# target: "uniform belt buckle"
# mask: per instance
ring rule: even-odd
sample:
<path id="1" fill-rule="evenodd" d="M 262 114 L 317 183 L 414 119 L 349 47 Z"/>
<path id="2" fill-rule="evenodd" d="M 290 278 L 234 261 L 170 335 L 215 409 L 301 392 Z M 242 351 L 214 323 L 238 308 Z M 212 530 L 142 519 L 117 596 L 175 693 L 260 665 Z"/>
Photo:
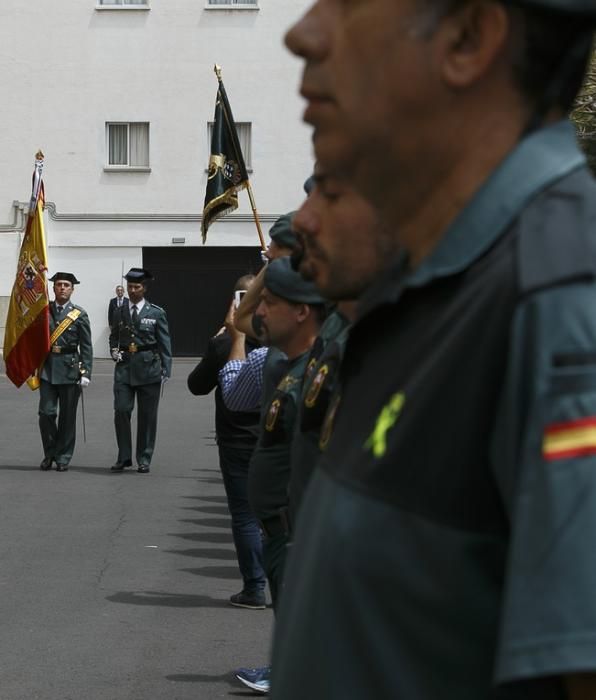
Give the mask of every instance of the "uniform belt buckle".
<path id="1" fill-rule="evenodd" d="M 133 342 L 129 344 L 128 348 L 128 352 L 132 353 L 136 353 L 138 350 L 136 343 Z"/>
<path id="2" fill-rule="evenodd" d="M 51 349 L 52 353 L 60 354 L 62 352 L 62 348 L 58 345 L 53 345 Z"/>

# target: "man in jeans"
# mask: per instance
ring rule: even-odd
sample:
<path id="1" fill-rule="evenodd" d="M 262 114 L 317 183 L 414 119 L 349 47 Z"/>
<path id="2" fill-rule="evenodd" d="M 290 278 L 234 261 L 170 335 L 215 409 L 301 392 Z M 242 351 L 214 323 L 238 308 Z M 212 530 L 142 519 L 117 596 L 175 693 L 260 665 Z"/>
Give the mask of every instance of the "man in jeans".
<path id="1" fill-rule="evenodd" d="M 233 606 L 256 610 L 265 608 L 265 598 L 264 589 L 266 580 L 262 565 L 262 540 L 260 528 L 248 504 L 247 489 L 248 465 L 258 437 L 259 410 L 232 411 L 225 406 L 218 380 L 218 372 L 226 363 L 230 352 L 232 341 L 227 331 L 222 330 L 209 341 L 204 357 L 188 377 L 188 387 L 193 395 L 208 395 L 215 387 L 215 412 L 216 434 L 222 475 L 232 522 L 232 530 L 239 568 L 243 581 L 243 590 L 231 596 L 230 602 Z M 246 290 L 254 279 L 252 275 L 246 275 L 237 281 L 234 291 Z M 247 353 L 256 346 L 247 339 Z"/>

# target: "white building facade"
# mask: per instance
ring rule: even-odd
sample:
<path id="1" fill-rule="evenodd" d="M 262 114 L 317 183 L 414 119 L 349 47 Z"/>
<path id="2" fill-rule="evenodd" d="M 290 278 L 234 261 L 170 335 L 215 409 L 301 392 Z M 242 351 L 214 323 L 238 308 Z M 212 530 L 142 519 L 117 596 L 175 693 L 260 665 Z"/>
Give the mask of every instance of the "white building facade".
<path id="1" fill-rule="evenodd" d="M 201 244 L 200 227 L 209 158 L 209 125 L 213 118 L 217 81 L 212 66 L 219 63 L 244 150 L 264 233 L 278 216 L 297 207 L 303 198 L 302 183 L 312 170 L 310 131 L 301 121 L 302 103 L 297 93 L 301 66 L 283 47 L 283 33 L 309 6 L 309 0 L 119 0 L 2 0 L 0 7 L 0 195 L 0 332 L 1 336 L 24 228 L 35 154 L 39 148 L 45 153 L 44 179 L 47 205 L 45 219 L 50 275 L 56 271 L 74 272 L 81 282 L 72 298 L 90 314 L 96 357 L 108 357 L 107 304 L 125 269 L 161 262 L 161 302 L 189 310 L 188 298 L 197 313 L 188 324 L 214 325 L 213 309 L 225 310 L 229 280 L 257 255 L 258 239 L 246 192 L 239 193 L 240 209 L 211 226 L 206 246 Z M 218 329 L 203 327 L 178 345 L 178 354 L 199 354 L 205 336 Z M 185 322 L 181 317 L 176 322 L 181 339 Z M 166 306 L 171 319 L 175 311 Z"/>

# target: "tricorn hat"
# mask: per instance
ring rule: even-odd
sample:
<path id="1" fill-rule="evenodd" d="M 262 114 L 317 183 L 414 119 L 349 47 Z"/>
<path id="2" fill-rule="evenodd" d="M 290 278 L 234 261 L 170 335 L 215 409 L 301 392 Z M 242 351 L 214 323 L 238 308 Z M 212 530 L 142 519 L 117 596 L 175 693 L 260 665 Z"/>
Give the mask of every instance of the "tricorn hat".
<path id="1" fill-rule="evenodd" d="M 270 229 L 269 234 L 271 240 L 275 242 L 278 246 L 290 248 L 294 248 L 297 244 L 297 239 L 295 234 L 292 229 L 291 223 L 294 215 L 297 212 L 293 211 L 279 217 Z"/>
<path id="2" fill-rule="evenodd" d="M 149 280 L 153 279 L 152 273 L 146 269 L 133 267 L 124 275 L 125 279 L 130 282 L 140 283 Z"/>
<path id="3" fill-rule="evenodd" d="M 66 272 L 56 272 L 48 281 L 56 282 L 59 280 L 68 281 L 73 285 L 80 284 L 79 280 L 76 278 L 74 274 Z"/>
<path id="4" fill-rule="evenodd" d="M 325 303 L 325 299 L 321 296 L 313 282 L 307 281 L 296 271 L 291 267 L 290 257 L 283 257 L 274 260 L 267 266 L 264 278 L 264 286 L 272 293 L 290 302 L 312 305 L 317 305 Z"/>

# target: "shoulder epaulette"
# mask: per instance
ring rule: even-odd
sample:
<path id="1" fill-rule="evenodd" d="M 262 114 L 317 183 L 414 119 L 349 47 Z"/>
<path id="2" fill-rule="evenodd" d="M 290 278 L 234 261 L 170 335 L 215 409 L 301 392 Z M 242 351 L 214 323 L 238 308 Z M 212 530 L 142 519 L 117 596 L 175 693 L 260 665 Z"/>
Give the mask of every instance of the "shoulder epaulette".
<path id="1" fill-rule="evenodd" d="M 518 221 L 517 251 L 519 292 L 524 295 L 540 290 L 585 279 L 590 280 L 596 278 L 596 190 L 593 179 L 587 170 L 583 169 L 563 179 L 560 183 L 541 194 L 522 212 Z"/>

